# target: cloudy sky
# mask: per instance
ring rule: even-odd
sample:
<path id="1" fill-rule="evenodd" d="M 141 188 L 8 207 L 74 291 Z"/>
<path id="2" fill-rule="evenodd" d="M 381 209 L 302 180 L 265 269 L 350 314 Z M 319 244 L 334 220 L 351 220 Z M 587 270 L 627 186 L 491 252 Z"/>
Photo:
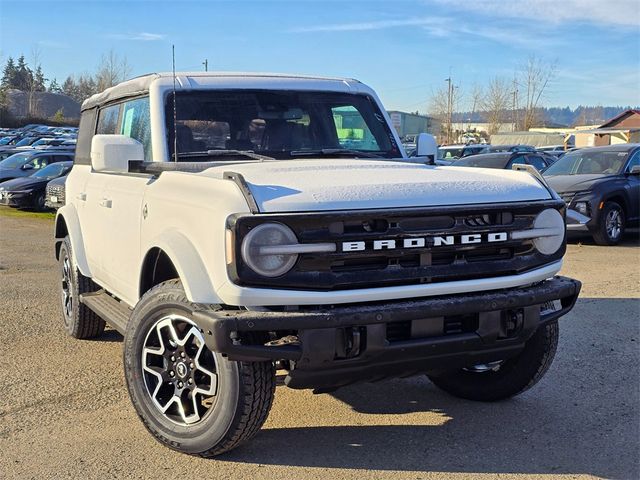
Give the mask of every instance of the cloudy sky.
<path id="1" fill-rule="evenodd" d="M 557 68 L 543 103 L 548 106 L 607 105 L 640 105 L 640 0 L 539 0 L 305 1 L 139 1 L 61 0 L 46 2 L 0 0 L 0 61 L 24 53 L 28 61 L 35 47 L 41 52 L 41 62 L 46 75 L 62 82 L 69 73 L 94 72 L 102 54 L 111 49 L 126 57 L 134 75 L 171 69 L 171 45 L 175 44 L 178 70 L 200 70 L 207 58 L 210 70 L 304 73 L 358 78 L 376 89 L 389 109 L 426 111 L 432 93 L 443 86 L 449 72 L 462 93 L 461 110 L 474 85 L 483 85 L 496 75 L 510 79 L 532 54 Z"/>

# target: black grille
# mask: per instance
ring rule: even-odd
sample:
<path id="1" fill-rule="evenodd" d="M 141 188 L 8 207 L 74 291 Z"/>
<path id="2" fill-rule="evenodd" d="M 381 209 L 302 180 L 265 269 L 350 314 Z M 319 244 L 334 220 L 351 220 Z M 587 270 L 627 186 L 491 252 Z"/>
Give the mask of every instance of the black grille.
<path id="1" fill-rule="evenodd" d="M 339 212 L 280 215 L 276 214 L 230 217 L 228 227 L 236 231 L 236 252 L 240 252 L 242 239 L 255 226 L 266 221 L 282 222 L 292 228 L 301 243 L 335 243 L 338 247 L 336 253 L 302 253 L 292 271 L 278 278 L 265 278 L 258 275 L 245 265 L 239 255 L 234 263 L 229 266 L 229 276 L 237 284 L 277 288 L 323 290 L 365 288 L 419 284 L 473 279 L 515 274 L 547 264 L 562 257 L 565 248 L 550 256 L 541 255 L 535 249 L 531 240 L 511 240 L 489 243 L 487 235 L 531 228 L 536 215 L 543 209 L 552 207 L 563 211 L 565 204 L 559 201 L 542 201 L 538 202 L 467 207 L 461 206 L 417 209 Z M 398 249 L 372 250 L 374 240 L 396 240 Z M 362 251 L 341 251 L 343 242 L 365 242 L 367 248 Z M 418 248 L 402 248 L 403 243 L 406 238 L 425 238 L 425 246 Z M 474 244 L 461 244 L 461 235 L 481 235 L 482 242 Z M 454 245 L 442 244 L 436 246 L 433 237 L 455 237 Z"/>

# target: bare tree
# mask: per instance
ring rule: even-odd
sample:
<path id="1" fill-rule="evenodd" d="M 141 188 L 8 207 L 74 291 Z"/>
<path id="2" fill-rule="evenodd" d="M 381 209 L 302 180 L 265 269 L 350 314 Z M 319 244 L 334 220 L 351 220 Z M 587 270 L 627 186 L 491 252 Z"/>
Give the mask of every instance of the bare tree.
<path id="1" fill-rule="evenodd" d="M 437 119 L 441 122 L 441 132 L 439 141 L 449 143 L 453 140 L 453 113 L 459 104 L 461 96 L 461 92 L 459 87 L 449 83 L 447 87 L 440 88 L 432 94 L 430 102 L 429 111 L 430 115 Z"/>
<path id="2" fill-rule="evenodd" d="M 484 92 L 483 87 L 475 83 L 471 90 L 470 95 L 470 113 L 469 122 L 473 122 L 476 112 L 480 109 L 483 102 L 484 96 Z"/>
<path id="3" fill-rule="evenodd" d="M 496 134 L 504 120 L 506 112 L 509 107 L 511 93 L 508 82 L 502 78 L 498 77 L 494 77 L 490 82 L 487 88 L 486 94 L 482 103 L 482 108 L 487 114 L 488 123 L 490 124 L 489 129 L 489 134 Z"/>
<path id="4" fill-rule="evenodd" d="M 32 68 L 30 71 L 28 86 L 28 115 L 32 117 L 37 117 L 39 113 L 39 101 L 38 103 L 36 92 L 42 91 L 40 83 L 43 83 L 45 79 L 43 78 L 41 66 L 41 60 L 42 52 L 40 47 L 36 45 L 31 48 Z M 38 77 L 37 79 L 33 72 L 38 72 Z M 44 88 L 43 84 L 42 88 Z"/>
<path id="5" fill-rule="evenodd" d="M 101 91 L 123 81 L 130 75 L 131 69 L 126 58 L 126 57 L 121 58 L 111 49 L 107 54 L 103 54 L 95 78 L 97 86 L 97 90 Z"/>
<path id="6" fill-rule="evenodd" d="M 533 127 L 538 119 L 540 103 L 543 96 L 549 84 L 554 78 L 556 71 L 556 63 L 548 63 L 535 56 L 530 56 L 526 65 L 523 68 L 520 75 L 520 85 L 522 89 L 523 99 L 524 116 L 522 124 L 525 131 Z"/>

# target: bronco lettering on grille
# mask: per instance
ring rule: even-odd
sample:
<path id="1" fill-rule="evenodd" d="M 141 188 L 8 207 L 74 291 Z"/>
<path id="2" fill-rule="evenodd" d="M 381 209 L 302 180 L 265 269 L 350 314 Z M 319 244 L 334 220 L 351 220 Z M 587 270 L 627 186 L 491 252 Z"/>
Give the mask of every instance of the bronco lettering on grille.
<path id="1" fill-rule="evenodd" d="M 368 244 L 364 241 L 358 241 L 342 242 L 342 252 L 350 252 L 370 250 L 388 250 L 418 248 L 428 248 L 433 247 L 502 242 L 507 241 L 508 237 L 507 232 L 493 232 L 491 233 L 485 233 L 421 237 L 415 237 L 400 239 L 390 239 L 374 240 Z"/>

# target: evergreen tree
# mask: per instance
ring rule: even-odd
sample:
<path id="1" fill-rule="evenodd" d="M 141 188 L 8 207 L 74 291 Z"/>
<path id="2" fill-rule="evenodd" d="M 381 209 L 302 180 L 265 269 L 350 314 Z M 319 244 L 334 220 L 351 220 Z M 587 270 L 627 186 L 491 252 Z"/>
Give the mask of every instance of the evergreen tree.
<path id="1" fill-rule="evenodd" d="M 62 93 L 76 100 L 78 96 L 78 87 L 73 77 L 69 75 L 64 82 L 62 86 Z"/>
<path id="2" fill-rule="evenodd" d="M 3 74 L 2 78 L 0 82 L 0 87 L 4 89 L 16 88 L 17 80 L 17 71 L 14 59 L 11 57 L 9 57 L 5 66 L 3 70 Z"/>
<path id="3" fill-rule="evenodd" d="M 24 55 L 21 55 L 18 59 L 16 66 L 16 70 L 15 85 L 11 88 L 16 88 L 23 91 L 29 91 L 32 84 L 33 78 L 33 73 L 26 63 Z"/>
<path id="4" fill-rule="evenodd" d="M 46 91 L 45 83 L 47 79 L 45 78 L 40 65 L 38 65 L 33 76 L 33 83 L 32 90 L 38 92 L 42 92 Z"/>
<path id="5" fill-rule="evenodd" d="M 63 91 L 59 84 L 57 83 L 57 79 L 53 78 L 49 83 L 48 91 L 52 93 L 63 93 Z"/>

